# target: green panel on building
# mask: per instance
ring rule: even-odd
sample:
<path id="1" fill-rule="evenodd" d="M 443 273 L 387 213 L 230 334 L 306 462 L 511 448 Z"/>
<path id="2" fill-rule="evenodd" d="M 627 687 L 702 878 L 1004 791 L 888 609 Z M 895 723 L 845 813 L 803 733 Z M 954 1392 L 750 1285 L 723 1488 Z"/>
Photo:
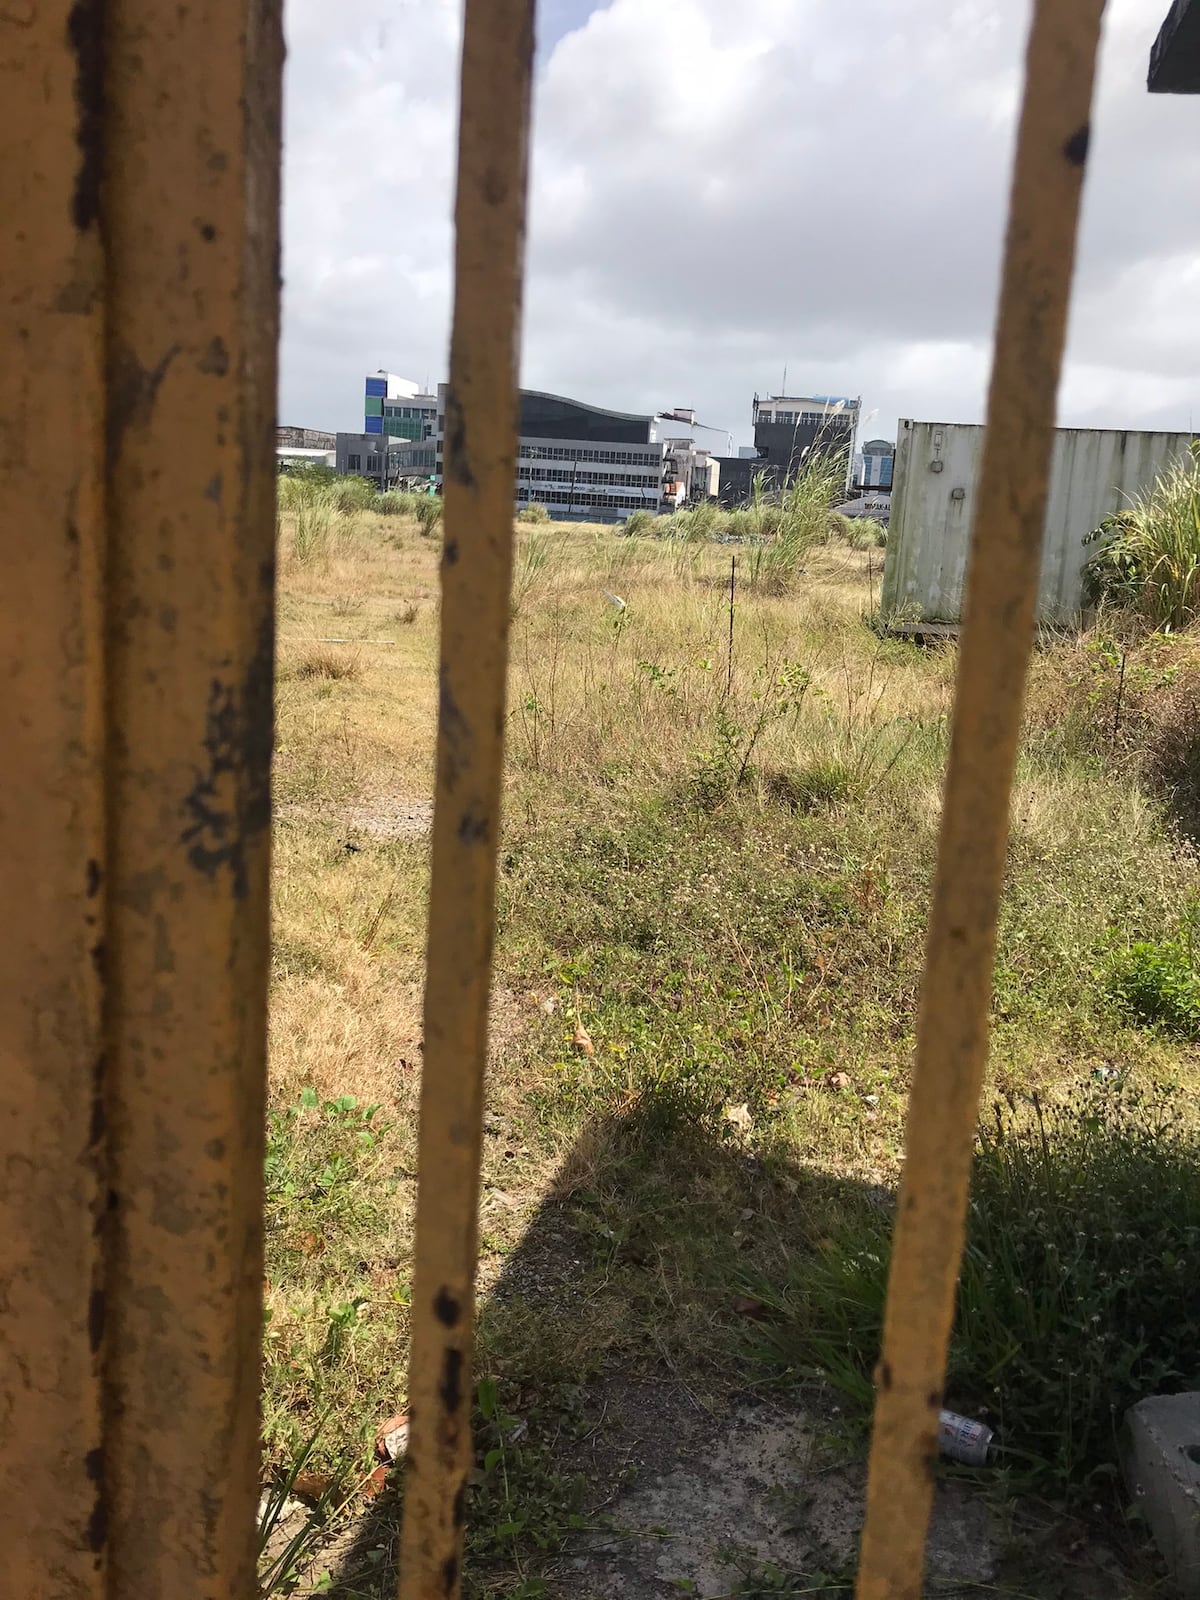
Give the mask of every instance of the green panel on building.
<path id="1" fill-rule="evenodd" d="M 378 416 L 382 415 L 383 403 L 382 399 L 367 395 L 364 400 L 364 416 Z"/>

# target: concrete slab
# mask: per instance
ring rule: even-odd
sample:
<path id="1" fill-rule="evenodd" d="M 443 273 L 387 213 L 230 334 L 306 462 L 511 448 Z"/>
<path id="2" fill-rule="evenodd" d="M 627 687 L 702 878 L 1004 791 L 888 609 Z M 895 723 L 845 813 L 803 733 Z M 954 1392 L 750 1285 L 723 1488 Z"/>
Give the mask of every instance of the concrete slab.
<path id="1" fill-rule="evenodd" d="M 1126 1413 L 1123 1462 L 1127 1487 L 1143 1514 L 1181 1594 L 1189 1600 L 1200 1600 L 1200 1391 L 1176 1395 L 1150 1397 L 1132 1408 Z"/>

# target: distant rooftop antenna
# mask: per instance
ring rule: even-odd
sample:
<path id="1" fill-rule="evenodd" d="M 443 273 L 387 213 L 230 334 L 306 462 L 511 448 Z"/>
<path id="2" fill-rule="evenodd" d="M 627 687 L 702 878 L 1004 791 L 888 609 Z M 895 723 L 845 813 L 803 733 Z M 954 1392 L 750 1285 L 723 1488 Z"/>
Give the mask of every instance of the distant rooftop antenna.
<path id="1" fill-rule="evenodd" d="M 787 365 L 785 364 L 783 368 L 783 373 L 781 393 L 781 397 L 787 397 Z"/>

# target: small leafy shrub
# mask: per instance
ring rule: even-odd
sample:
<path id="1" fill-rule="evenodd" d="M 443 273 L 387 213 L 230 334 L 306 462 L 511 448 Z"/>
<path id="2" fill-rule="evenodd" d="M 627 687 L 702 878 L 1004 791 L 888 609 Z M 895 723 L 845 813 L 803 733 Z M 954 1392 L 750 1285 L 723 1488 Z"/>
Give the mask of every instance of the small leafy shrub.
<path id="1" fill-rule="evenodd" d="M 543 504 L 536 502 L 531 502 L 517 513 L 517 522 L 528 524 L 540 524 L 550 521 L 549 511 Z"/>
<path id="2" fill-rule="evenodd" d="M 1118 1477 L 1117 1434 L 1125 1408 L 1146 1394 L 1186 1389 L 1200 1370 L 1200 1333 L 1191 1268 L 1200 1239 L 1200 1147 L 1167 1089 L 1141 1090 L 1125 1078 L 1091 1081 L 1061 1105 L 1007 1100 L 980 1130 L 947 1385 L 947 1404 L 995 1424 L 1004 1459 L 1020 1481 L 1043 1492 L 1089 1501 Z M 819 1373 L 866 1410 L 872 1399 L 871 1374 L 878 1355 L 890 1251 L 891 1216 L 864 1207 L 864 1215 L 805 1268 L 784 1303 L 796 1319 L 779 1343 L 801 1374 Z"/>
<path id="3" fill-rule="evenodd" d="M 1200 1039 L 1200 972 L 1193 936 L 1200 918 L 1200 901 L 1187 916 L 1182 932 L 1172 940 L 1136 942 L 1115 959 L 1109 977 L 1110 989 L 1122 1009 L 1141 1023 L 1190 1039 Z"/>
<path id="4" fill-rule="evenodd" d="M 443 506 L 441 497 L 432 496 L 418 497 L 415 510 L 416 516 L 422 536 L 431 537 L 441 523 Z"/>

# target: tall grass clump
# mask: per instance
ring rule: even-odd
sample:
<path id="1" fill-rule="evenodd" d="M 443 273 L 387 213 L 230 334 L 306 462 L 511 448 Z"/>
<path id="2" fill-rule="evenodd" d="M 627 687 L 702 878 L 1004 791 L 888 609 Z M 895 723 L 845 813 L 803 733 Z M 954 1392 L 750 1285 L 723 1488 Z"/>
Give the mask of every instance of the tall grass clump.
<path id="1" fill-rule="evenodd" d="M 628 536 L 642 535 L 650 531 L 656 520 L 654 513 L 647 509 L 642 508 L 631 512 L 624 522 L 623 531 Z"/>
<path id="2" fill-rule="evenodd" d="M 426 537 L 431 537 L 441 522 L 443 507 L 441 497 L 425 496 L 417 499 L 415 511 L 421 534 Z"/>
<path id="3" fill-rule="evenodd" d="M 809 456 L 798 475 L 775 496 L 767 494 L 757 479 L 748 511 L 752 548 L 746 565 L 749 585 L 765 594 L 783 594 L 793 586 L 805 558 L 814 546 L 831 541 L 843 521 L 832 508 L 845 493 L 845 453 L 816 452 Z"/>
<path id="4" fill-rule="evenodd" d="M 1196 1316 L 1190 1264 L 1200 1241 L 1200 1149 L 1170 1090 L 1139 1088 L 1124 1076 L 1090 1081 L 1062 1102 L 1002 1100 L 977 1137 L 968 1225 L 947 1380 L 947 1404 L 995 1424 L 1002 1460 L 1022 1484 L 1069 1499 L 1093 1498 L 1118 1476 L 1118 1430 L 1126 1407 L 1148 1394 L 1186 1389 L 1200 1370 L 1200 1320 Z M 797 1321 L 778 1341 L 803 1374 L 821 1373 L 866 1410 L 872 1399 L 871 1375 L 878 1356 L 890 1250 L 891 1217 L 873 1210 L 823 1249 L 783 1301 Z"/>
<path id="5" fill-rule="evenodd" d="M 540 524 L 550 521 L 550 515 L 546 506 L 538 502 L 530 502 L 517 513 L 517 522 L 528 524 Z"/>
<path id="6" fill-rule="evenodd" d="M 377 496 L 373 509 L 382 516 L 415 516 L 418 502 L 418 495 L 398 490 L 389 490 Z"/>
<path id="7" fill-rule="evenodd" d="M 281 478 L 278 489 L 278 504 L 280 513 L 291 517 L 291 554 L 299 565 L 307 565 L 327 554 L 334 526 L 339 516 L 338 485 L 297 476 Z"/>
<path id="8" fill-rule="evenodd" d="M 1084 569 L 1088 595 L 1093 604 L 1105 601 L 1143 616 L 1155 627 L 1178 630 L 1191 626 L 1200 615 L 1200 441 L 1193 442 L 1187 459 L 1173 464 L 1130 508 L 1107 519 L 1090 541 L 1100 545 Z"/>
<path id="9" fill-rule="evenodd" d="M 357 476 L 343 475 L 337 479 L 333 489 L 336 508 L 342 515 L 352 515 L 357 512 L 375 508 L 378 495 L 373 483 L 368 479 Z"/>

